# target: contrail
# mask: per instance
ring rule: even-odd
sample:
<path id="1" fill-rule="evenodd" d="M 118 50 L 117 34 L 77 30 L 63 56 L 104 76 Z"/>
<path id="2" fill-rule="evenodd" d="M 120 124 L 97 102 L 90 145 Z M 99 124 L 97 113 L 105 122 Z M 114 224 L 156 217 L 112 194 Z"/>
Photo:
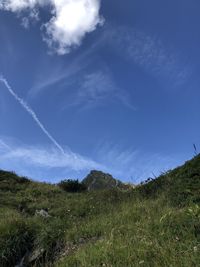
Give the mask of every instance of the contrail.
<path id="1" fill-rule="evenodd" d="M 16 101 L 18 101 L 23 108 L 29 113 L 32 118 L 43 132 L 53 143 L 63 154 L 65 154 L 64 150 L 58 143 L 51 135 L 46 129 L 42 123 L 40 121 L 35 113 L 27 104 L 27 103 L 14 92 L 9 84 L 6 79 L 2 76 L 0 76 L 0 80 L 5 86 L 8 90 L 10 94 L 14 97 Z"/>

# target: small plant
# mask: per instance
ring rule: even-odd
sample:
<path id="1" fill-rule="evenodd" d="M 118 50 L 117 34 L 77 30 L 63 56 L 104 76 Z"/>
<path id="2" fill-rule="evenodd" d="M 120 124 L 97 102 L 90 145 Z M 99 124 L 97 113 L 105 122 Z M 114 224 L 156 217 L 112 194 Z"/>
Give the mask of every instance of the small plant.
<path id="1" fill-rule="evenodd" d="M 194 155 L 197 156 L 198 155 L 197 148 L 195 144 L 193 144 L 194 150 Z"/>
<path id="2" fill-rule="evenodd" d="M 188 215 L 190 215 L 198 219 L 200 219 L 200 206 L 198 204 L 194 204 L 193 206 L 188 208 Z"/>
<path id="3" fill-rule="evenodd" d="M 77 180 L 68 179 L 66 180 L 62 180 L 58 185 L 60 188 L 67 192 L 78 193 L 78 192 L 82 192 L 87 190 L 87 187 L 82 183 L 81 183 Z"/>

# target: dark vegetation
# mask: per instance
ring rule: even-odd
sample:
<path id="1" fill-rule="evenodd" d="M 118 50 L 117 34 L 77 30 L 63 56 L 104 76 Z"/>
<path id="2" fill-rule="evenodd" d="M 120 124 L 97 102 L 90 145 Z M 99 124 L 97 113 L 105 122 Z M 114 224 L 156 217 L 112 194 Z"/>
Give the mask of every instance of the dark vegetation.
<path id="1" fill-rule="evenodd" d="M 180 267 L 200 266 L 200 156 L 198 155 L 191 160 L 187 162 L 182 166 L 167 172 L 155 179 L 146 181 L 143 185 L 136 186 L 136 188 L 117 186 L 102 187 L 97 190 L 83 190 L 83 185 L 90 189 L 98 179 L 96 171 L 94 179 L 91 175 L 82 183 L 70 180 L 63 181 L 58 185 L 53 185 L 35 182 L 10 172 L 0 171 L 0 267 L 7 267 L 22 264 L 18 266 L 56 266 L 61 267 L 67 266 L 71 267 L 80 266 L 90 267 L 107 266 L 114 266 L 118 267 L 129 266 L 161 267 L 166 266 Z M 98 183 L 106 185 L 108 181 L 103 173 L 104 179 Z M 112 185 L 114 181 L 109 176 Z"/>
<path id="2" fill-rule="evenodd" d="M 87 186 L 86 185 L 82 183 L 77 180 L 68 179 L 66 180 L 62 180 L 58 185 L 60 188 L 67 192 L 75 193 L 82 192 L 86 191 L 87 190 Z"/>

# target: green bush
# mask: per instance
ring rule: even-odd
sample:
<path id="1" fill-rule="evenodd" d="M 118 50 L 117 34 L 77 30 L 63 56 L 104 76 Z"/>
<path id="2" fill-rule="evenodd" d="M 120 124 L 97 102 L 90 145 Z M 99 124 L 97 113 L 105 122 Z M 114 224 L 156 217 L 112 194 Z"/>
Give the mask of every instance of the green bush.
<path id="1" fill-rule="evenodd" d="M 62 181 L 58 184 L 60 188 L 67 192 L 75 193 L 80 192 L 86 191 L 87 189 L 87 187 L 83 184 L 78 181 L 79 180 L 75 180 L 67 179 L 69 180 L 64 180 Z"/>

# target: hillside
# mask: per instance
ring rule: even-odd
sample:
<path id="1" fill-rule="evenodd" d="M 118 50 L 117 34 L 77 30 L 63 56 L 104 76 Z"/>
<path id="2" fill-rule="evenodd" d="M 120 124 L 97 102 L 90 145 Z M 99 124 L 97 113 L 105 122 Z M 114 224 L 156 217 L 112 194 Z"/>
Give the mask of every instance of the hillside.
<path id="1" fill-rule="evenodd" d="M 200 203 L 200 156 L 198 156 L 187 162 L 182 166 L 177 168 L 171 171 L 166 172 L 156 179 L 149 181 L 145 184 L 145 183 L 138 189 L 140 193 L 144 196 L 155 197 L 159 197 L 162 193 L 169 200 L 171 205 L 183 206 L 190 203 Z"/>
<path id="2" fill-rule="evenodd" d="M 133 189 L 123 190 L 116 188 L 78 193 L 67 193 L 56 185 L 34 182 L 24 177 L 20 177 L 13 173 L 0 171 L 0 266 L 4 267 L 15 266 L 53 266 L 62 267 L 66 266 L 73 267 L 78 266 L 83 267 L 112 266 L 116 267 L 133 266 L 157 267 L 169 266 L 178 267 L 199 266 L 200 256 L 200 155 L 180 167 L 168 172 L 153 180 L 149 180 Z"/>

